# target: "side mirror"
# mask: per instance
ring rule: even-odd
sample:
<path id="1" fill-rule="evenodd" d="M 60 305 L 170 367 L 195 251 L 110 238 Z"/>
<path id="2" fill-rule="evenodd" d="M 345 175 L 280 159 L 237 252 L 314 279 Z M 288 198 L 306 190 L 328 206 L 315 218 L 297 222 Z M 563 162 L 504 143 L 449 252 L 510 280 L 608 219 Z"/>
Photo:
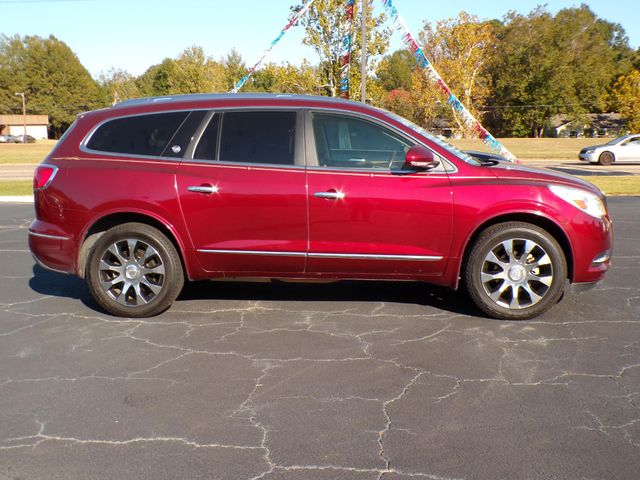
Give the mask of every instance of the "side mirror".
<path id="1" fill-rule="evenodd" d="M 437 167 L 440 163 L 440 161 L 436 159 L 432 151 L 421 145 L 415 145 L 408 150 L 405 157 L 405 164 L 407 168 L 418 170 L 428 170 Z"/>

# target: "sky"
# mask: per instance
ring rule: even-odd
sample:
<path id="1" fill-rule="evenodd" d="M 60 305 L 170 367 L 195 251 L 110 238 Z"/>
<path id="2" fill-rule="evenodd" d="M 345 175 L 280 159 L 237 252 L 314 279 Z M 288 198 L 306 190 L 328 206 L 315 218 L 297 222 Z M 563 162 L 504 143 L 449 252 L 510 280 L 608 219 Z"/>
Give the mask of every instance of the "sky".
<path id="1" fill-rule="evenodd" d="M 150 66 L 168 57 L 174 58 L 191 45 L 201 46 L 207 55 L 219 60 L 233 48 L 240 53 L 248 66 L 254 64 L 287 22 L 291 5 L 303 0 L 49 0 L 0 0 L 0 33 L 10 36 L 14 34 L 48 36 L 52 34 L 70 46 L 82 63 L 95 78 L 112 68 L 123 69 L 134 75 L 140 75 Z M 450 0 L 446 1 L 414 0 L 394 0 L 394 4 L 415 36 L 422 28 L 425 20 L 432 22 L 454 17 L 463 10 L 484 19 L 502 18 L 510 9 L 525 14 L 540 4 L 546 4 L 549 11 L 554 13 L 561 9 L 586 3 L 599 17 L 623 25 L 633 49 L 640 47 L 640 11 L 635 4 L 637 0 L 546 0 L 511 0 Z M 311 64 L 317 64 L 318 58 L 314 51 L 302 45 L 303 29 L 298 26 L 290 29 L 277 45 L 266 60 L 278 63 L 288 62 L 298 65 L 306 58 Z M 402 48 L 400 33 L 393 32 L 390 51 Z M 382 0 L 374 0 L 375 12 L 382 12 Z"/>

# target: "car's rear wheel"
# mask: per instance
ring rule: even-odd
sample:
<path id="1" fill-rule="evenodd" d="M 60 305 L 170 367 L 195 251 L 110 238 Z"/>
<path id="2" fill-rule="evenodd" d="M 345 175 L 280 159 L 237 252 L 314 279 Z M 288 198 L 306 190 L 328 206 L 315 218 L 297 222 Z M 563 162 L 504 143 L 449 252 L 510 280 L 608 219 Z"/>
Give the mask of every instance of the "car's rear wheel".
<path id="1" fill-rule="evenodd" d="M 180 292 L 184 283 L 184 277 L 180 258 L 173 244 L 162 232 L 148 225 L 139 223 L 126 223 L 112 228 L 101 236 L 90 251 L 87 269 L 87 277 L 90 290 L 98 303 L 111 314 L 128 317 L 146 317 L 155 315 L 167 309 L 173 302 Z"/>
<path id="2" fill-rule="evenodd" d="M 552 235 L 537 226 L 521 222 L 507 222 L 490 227 L 481 234 L 471 249 L 464 271 L 464 281 L 469 294 L 479 308 L 492 317 L 501 319 L 518 320 L 535 317 L 545 312 L 555 304 L 563 294 L 567 276 L 566 260 L 562 249 Z"/>
<path id="3" fill-rule="evenodd" d="M 613 153 L 609 152 L 604 152 L 599 155 L 598 159 L 598 163 L 602 165 L 610 165 L 613 163 L 615 159 Z"/>

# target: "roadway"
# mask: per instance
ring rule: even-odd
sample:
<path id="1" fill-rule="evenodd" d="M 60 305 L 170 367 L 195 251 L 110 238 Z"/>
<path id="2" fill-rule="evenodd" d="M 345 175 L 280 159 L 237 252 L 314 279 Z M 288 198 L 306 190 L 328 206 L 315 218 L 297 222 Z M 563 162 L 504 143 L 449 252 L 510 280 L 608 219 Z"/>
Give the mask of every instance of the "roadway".
<path id="1" fill-rule="evenodd" d="M 640 197 L 614 197 L 609 200 L 615 227 L 614 265 L 602 286 L 582 295 L 569 294 L 545 316 L 525 322 L 496 321 L 482 316 L 462 294 L 417 283 L 351 282 L 323 285 L 206 282 L 188 285 L 171 310 L 151 319 L 119 319 L 99 311 L 82 280 L 35 267 L 27 247 L 27 228 L 33 216 L 33 205 L 0 205 L 0 479 L 126 478 L 159 480 L 180 478 L 357 480 L 460 479 L 563 479 L 610 478 L 636 480 L 640 471 L 640 224 Z"/>

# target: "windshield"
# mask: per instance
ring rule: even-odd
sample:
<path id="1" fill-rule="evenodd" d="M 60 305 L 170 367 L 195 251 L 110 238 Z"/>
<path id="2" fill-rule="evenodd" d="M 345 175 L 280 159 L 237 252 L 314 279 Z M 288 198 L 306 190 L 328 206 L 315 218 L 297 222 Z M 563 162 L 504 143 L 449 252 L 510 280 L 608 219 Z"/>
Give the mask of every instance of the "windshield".
<path id="1" fill-rule="evenodd" d="M 621 143 L 626 139 L 629 138 L 629 135 L 624 135 L 626 136 L 619 137 L 612 140 L 605 144 L 606 145 L 615 145 Z"/>
<path id="2" fill-rule="evenodd" d="M 386 114 L 390 116 L 395 120 L 419 134 L 427 138 L 462 160 L 469 164 L 477 166 L 482 165 L 481 162 L 438 137 L 416 124 L 392 112 L 385 111 Z"/>

